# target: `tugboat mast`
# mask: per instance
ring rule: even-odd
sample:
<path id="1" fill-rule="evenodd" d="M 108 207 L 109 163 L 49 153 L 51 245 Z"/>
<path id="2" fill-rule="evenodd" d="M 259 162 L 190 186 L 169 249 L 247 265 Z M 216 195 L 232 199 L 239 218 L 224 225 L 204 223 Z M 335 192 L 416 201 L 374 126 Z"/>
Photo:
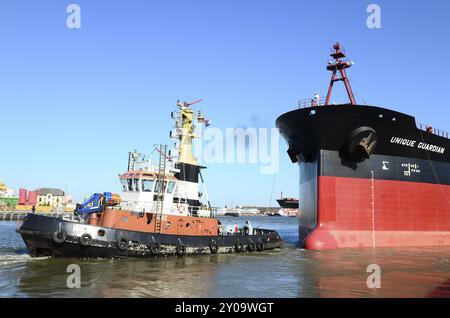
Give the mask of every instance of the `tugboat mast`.
<path id="1" fill-rule="evenodd" d="M 332 71 L 332 77 L 326 99 L 325 105 L 328 106 L 330 101 L 331 93 L 333 88 L 334 82 L 339 81 L 343 81 L 345 85 L 348 96 L 351 104 L 356 106 L 356 101 L 348 79 L 345 69 L 349 68 L 354 64 L 350 61 L 343 61 L 346 57 L 345 53 L 341 51 L 341 46 L 339 42 L 338 42 L 333 46 L 334 52 L 329 55 L 335 59 L 335 62 L 330 61 L 327 66 L 327 70 Z M 339 71 L 342 77 L 338 77 L 337 73 Z"/>
<path id="2" fill-rule="evenodd" d="M 193 123 L 194 116 L 200 121 L 201 116 L 194 114 L 194 110 L 189 107 L 192 105 L 203 101 L 200 99 L 190 103 L 177 101 L 177 105 L 180 109 L 181 115 L 181 122 L 178 122 L 179 127 L 177 127 L 178 134 L 178 138 L 180 142 L 179 149 L 179 157 L 178 161 L 182 163 L 193 165 L 197 165 L 197 161 L 192 152 L 192 140 L 197 137 L 194 133 L 195 127 Z"/>

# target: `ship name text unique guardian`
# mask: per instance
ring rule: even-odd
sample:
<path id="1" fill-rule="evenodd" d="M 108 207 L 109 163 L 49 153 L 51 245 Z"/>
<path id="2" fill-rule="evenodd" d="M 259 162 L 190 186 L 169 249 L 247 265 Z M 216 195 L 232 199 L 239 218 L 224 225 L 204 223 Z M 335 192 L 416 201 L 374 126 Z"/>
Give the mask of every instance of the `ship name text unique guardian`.
<path id="1" fill-rule="evenodd" d="M 396 137 L 395 136 L 391 138 L 390 142 L 393 143 L 405 146 L 414 147 L 425 150 L 443 154 L 445 151 L 445 147 L 441 147 L 423 142 L 417 142 L 416 140 L 412 140 L 404 138 Z"/>

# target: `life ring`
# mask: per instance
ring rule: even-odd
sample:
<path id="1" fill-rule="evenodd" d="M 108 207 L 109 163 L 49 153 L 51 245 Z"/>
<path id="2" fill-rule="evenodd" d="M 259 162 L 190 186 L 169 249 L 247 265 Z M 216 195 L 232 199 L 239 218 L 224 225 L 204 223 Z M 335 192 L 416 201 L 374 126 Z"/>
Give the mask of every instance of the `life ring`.
<path id="1" fill-rule="evenodd" d="M 255 244 L 253 242 L 249 242 L 251 243 L 248 243 L 247 248 L 248 251 L 250 252 L 254 252 L 255 250 Z"/>
<path id="2" fill-rule="evenodd" d="M 234 245 L 235 250 L 237 253 L 242 252 L 244 248 L 243 244 L 239 241 L 236 241 Z"/>
<path id="3" fill-rule="evenodd" d="M 53 233 L 52 238 L 55 243 L 60 244 L 64 242 L 66 240 L 67 236 L 66 232 L 62 230 L 61 231 L 55 232 Z"/>
<path id="4" fill-rule="evenodd" d="M 186 248 L 183 244 L 179 244 L 176 249 L 176 253 L 178 256 L 182 256 L 186 255 Z"/>
<path id="5" fill-rule="evenodd" d="M 128 247 L 128 241 L 124 238 L 122 237 L 117 240 L 117 245 L 118 249 L 123 251 L 127 249 Z"/>
<path id="6" fill-rule="evenodd" d="M 160 244 L 156 243 L 151 243 L 149 247 L 150 250 L 153 255 L 158 255 L 160 252 L 160 248 L 161 248 Z"/>
<path id="7" fill-rule="evenodd" d="M 86 233 L 82 235 L 81 234 L 79 241 L 80 239 L 80 244 L 83 246 L 90 246 L 92 241 L 92 236 L 90 234 Z"/>
<path id="8" fill-rule="evenodd" d="M 212 254 L 217 254 L 218 252 L 218 245 L 216 241 L 215 240 L 211 240 L 213 241 L 211 242 L 209 248 L 210 246 L 210 250 Z"/>
<path id="9" fill-rule="evenodd" d="M 263 244 L 262 240 L 259 240 L 256 245 L 256 250 L 260 252 L 264 250 L 264 242 Z"/>

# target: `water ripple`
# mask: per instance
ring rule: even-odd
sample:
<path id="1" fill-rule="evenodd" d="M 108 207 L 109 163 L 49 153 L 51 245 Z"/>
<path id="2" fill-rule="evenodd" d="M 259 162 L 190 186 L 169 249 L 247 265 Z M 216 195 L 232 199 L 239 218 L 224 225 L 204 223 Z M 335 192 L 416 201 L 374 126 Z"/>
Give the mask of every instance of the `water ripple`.
<path id="1" fill-rule="evenodd" d="M 42 258 L 31 258 L 27 253 L 22 240 L 16 232 L 14 222 L 0 222 L 0 297 L 223 297 L 227 298 L 244 297 L 450 297 L 450 247 L 440 248 L 421 248 L 357 249 L 326 251 L 309 251 L 298 248 L 297 225 L 295 219 L 285 218 L 256 219 L 251 223 L 265 222 L 262 227 L 276 229 L 285 241 L 284 248 L 260 253 L 192 256 L 182 258 L 140 259 L 93 259 L 89 260 Z M 369 289 L 366 284 L 368 274 L 366 270 L 368 265 L 374 263 L 381 267 L 381 289 Z M 68 275 L 66 270 L 69 264 L 78 264 L 81 269 L 81 289 L 68 289 L 66 283 Z M 225 219 L 221 222 L 236 222 L 236 218 Z"/>

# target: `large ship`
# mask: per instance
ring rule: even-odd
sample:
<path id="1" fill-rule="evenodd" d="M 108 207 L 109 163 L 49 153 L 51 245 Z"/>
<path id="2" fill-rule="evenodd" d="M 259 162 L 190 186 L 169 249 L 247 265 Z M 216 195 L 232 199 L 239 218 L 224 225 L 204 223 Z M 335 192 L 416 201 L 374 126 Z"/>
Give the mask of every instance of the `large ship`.
<path id="1" fill-rule="evenodd" d="M 325 101 L 317 95 L 310 99 L 299 102 L 299 109 L 282 114 L 275 123 L 288 144 L 288 154 L 292 162 L 299 164 L 300 213 L 299 218 L 300 245 L 308 249 L 329 249 L 353 247 L 428 246 L 450 246 L 450 143 L 448 134 L 432 127 L 419 124 L 412 116 L 385 108 L 357 104 L 349 82 L 346 70 L 354 64 L 346 58 L 340 44 L 335 43 L 327 69 L 333 74 Z M 330 103 L 333 86 L 338 81 L 343 81 L 350 102 L 343 104 Z"/>
<path id="2" fill-rule="evenodd" d="M 145 156 L 135 151 L 129 153 L 127 171 L 119 175 L 122 188 L 122 194 L 115 194 L 107 192 L 93 194 L 85 202 L 77 205 L 74 216 L 51 217 L 32 213 L 28 214 L 19 230 L 29 252 L 33 256 L 78 257 L 148 257 L 164 255 L 177 255 L 211 253 L 248 252 L 261 251 L 280 247 L 282 243 L 277 231 L 255 228 L 248 221 L 245 227 L 231 226 L 225 227 L 214 217 L 209 200 L 205 203 L 203 197 L 207 197 L 206 188 L 200 193 L 199 184 L 203 179 L 201 171 L 204 167 L 198 164 L 192 152 L 192 141 L 196 136 L 194 123 L 207 123 L 207 119 L 191 107 L 195 103 L 177 102 L 178 109 L 171 116 L 175 123 L 175 130 L 170 132 L 170 136 L 178 141 L 173 153 L 164 145 L 155 146 L 154 153 L 160 157 L 156 166 Z"/>

